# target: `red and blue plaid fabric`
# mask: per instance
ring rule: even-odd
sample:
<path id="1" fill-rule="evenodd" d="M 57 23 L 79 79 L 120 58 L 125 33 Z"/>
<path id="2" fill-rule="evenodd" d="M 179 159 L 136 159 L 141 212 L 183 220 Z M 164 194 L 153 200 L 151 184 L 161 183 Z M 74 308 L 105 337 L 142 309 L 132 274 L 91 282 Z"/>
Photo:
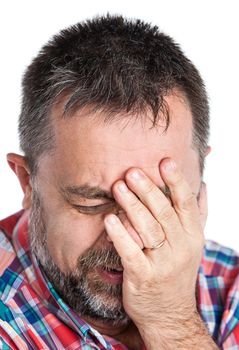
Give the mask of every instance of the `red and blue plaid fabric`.
<path id="1" fill-rule="evenodd" d="M 124 345 L 109 337 L 103 336 L 80 318 L 75 312 L 66 305 L 56 292 L 50 282 L 43 276 L 35 258 L 30 253 L 28 243 L 28 212 L 22 211 L 0 222 L 0 349 L 22 350 L 37 349 L 51 350 L 60 349 L 74 350 L 79 349 L 106 349 L 123 350 L 127 349 Z M 235 251 L 221 246 L 215 242 L 207 241 L 205 246 L 203 259 L 198 273 L 197 288 L 198 309 L 212 337 L 221 349 L 234 350 L 239 349 L 239 257 Z"/>

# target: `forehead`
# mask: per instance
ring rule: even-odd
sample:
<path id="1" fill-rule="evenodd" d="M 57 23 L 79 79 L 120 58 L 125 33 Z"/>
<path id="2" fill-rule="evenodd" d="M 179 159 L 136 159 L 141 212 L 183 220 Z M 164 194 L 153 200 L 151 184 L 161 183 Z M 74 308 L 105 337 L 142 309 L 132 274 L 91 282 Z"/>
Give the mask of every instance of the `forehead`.
<path id="1" fill-rule="evenodd" d="M 111 182 L 123 177 L 126 170 L 132 167 L 140 167 L 149 175 L 158 174 L 158 166 L 161 160 L 165 157 L 173 157 L 183 168 L 185 159 L 187 159 L 195 153 L 192 148 L 192 118 L 190 110 L 184 98 L 178 94 L 166 97 L 169 112 L 170 122 L 168 129 L 165 132 L 165 123 L 162 117 L 157 127 L 152 127 L 152 118 L 148 115 L 141 115 L 137 117 L 130 115 L 117 115 L 115 120 L 105 124 L 103 112 L 96 112 L 92 115 L 83 110 L 78 111 L 71 117 L 62 118 L 62 104 L 58 104 L 52 111 L 53 125 L 56 145 L 53 157 L 48 159 L 48 165 L 52 166 L 52 170 L 56 176 L 60 176 L 62 181 L 66 182 L 70 179 L 75 182 L 84 183 L 90 183 L 92 185 L 104 185 L 106 188 Z"/>

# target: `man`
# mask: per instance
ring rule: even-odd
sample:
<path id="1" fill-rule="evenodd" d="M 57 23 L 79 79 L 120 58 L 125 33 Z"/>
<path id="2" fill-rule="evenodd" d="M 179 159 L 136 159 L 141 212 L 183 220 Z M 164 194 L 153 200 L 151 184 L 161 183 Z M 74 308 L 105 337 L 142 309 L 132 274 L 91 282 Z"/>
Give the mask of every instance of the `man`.
<path id="1" fill-rule="evenodd" d="M 24 193 L 23 211 L 1 221 L 0 304 L 1 315 L 0 332 L 2 349 L 212 349 L 238 349 L 239 340 L 238 283 L 238 257 L 236 253 L 215 243 L 204 241 L 203 230 L 206 219 L 206 186 L 202 180 L 205 157 L 208 153 L 209 115 L 207 97 L 202 80 L 197 70 L 171 38 L 142 21 L 131 21 L 118 16 L 107 16 L 84 22 L 62 31 L 45 45 L 26 71 L 23 80 L 23 98 L 19 126 L 21 147 L 24 155 L 8 154 L 8 162 L 18 178 Z"/>

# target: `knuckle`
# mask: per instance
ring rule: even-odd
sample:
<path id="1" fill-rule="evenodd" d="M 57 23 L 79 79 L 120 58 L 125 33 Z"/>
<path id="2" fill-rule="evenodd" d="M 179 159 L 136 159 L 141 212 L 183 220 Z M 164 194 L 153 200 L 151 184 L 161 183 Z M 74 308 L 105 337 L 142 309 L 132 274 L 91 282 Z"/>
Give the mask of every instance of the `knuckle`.
<path id="1" fill-rule="evenodd" d="M 137 212 L 139 212 L 143 209 L 142 208 L 138 199 L 136 198 L 131 198 L 130 202 L 130 206 L 133 210 L 137 210 Z"/>
<path id="2" fill-rule="evenodd" d="M 136 232 L 142 237 L 144 237 L 146 231 L 147 233 L 148 236 L 153 237 L 158 236 L 159 230 L 159 226 L 157 222 L 156 221 L 153 223 L 149 222 L 149 220 L 145 220 L 138 222 L 137 224 L 137 221 L 134 225 Z"/>
<path id="3" fill-rule="evenodd" d="M 154 193 L 155 187 L 150 181 L 145 187 L 144 192 L 145 195 L 149 195 L 153 193 Z"/>
<path id="4" fill-rule="evenodd" d="M 195 205 L 196 201 L 196 195 L 193 193 L 189 193 L 188 195 L 183 198 L 179 198 L 175 200 L 175 205 L 177 208 L 184 209 L 188 209 Z"/>
<path id="5" fill-rule="evenodd" d="M 162 208 L 161 209 L 157 214 L 156 212 L 156 217 L 157 221 L 161 222 L 159 221 L 163 220 L 161 221 L 167 221 L 171 219 L 173 215 L 173 213 L 172 206 L 168 203 L 169 204 L 164 204 L 166 205 Z"/>

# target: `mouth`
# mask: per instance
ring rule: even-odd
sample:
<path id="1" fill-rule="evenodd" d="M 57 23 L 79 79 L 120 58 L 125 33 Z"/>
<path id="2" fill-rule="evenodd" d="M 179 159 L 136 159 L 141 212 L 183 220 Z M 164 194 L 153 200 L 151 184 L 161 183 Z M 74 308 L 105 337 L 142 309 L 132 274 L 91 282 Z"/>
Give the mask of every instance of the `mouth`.
<path id="1" fill-rule="evenodd" d="M 106 266 L 108 267 L 102 267 L 102 269 L 105 269 L 107 271 L 112 272 L 110 271 L 117 272 L 123 272 L 123 268 L 121 267 L 110 267 Z"/>
<path id="2" fill-rule="evenodd" d="M 103 267 L 97 268 L 97 271 L 102 278 L 104 280 L 109 283 L 114 284 L 119 284 L 123 283 L 123 268 L 121 267 L 110 267 L 106 266 L 108 267 Z"/>

